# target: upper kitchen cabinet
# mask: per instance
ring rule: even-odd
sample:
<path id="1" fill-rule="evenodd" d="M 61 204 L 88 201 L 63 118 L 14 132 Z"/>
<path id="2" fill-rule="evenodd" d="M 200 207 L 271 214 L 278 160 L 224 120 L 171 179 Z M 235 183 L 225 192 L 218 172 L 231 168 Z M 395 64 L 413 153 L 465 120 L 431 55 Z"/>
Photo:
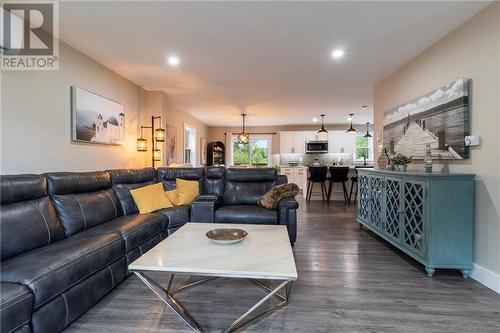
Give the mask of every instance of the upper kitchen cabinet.
<path id="1" fill-rule="evenodd" d="M 324 133 L 318 134 L 317 131 L 307 131 L 305 132 L 306 136 L 306 141 L 327 141 L 328 139 L 328 133 Z"/>
<path id="2" fill-rule="evenodd" d="M 330 130 L 328 134 L 328 153 L 355 153 L 356 149 L 356 134 L 351 134 L 347 133 L 343 130 Z"/>
<path id="3" fill-rule="evenodd" d="M 280 154 L 304 154 L 305 152 L 306 132 L 302 131 L 280 131 Z"/>

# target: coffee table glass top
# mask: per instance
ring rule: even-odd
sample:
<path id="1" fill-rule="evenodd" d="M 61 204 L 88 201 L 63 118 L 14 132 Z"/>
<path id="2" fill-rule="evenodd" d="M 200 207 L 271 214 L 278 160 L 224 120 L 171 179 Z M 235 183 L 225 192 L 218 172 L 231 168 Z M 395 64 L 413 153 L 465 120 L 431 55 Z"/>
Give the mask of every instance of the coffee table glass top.
<path id="1" fill-rule="evenodd" d="M 129 269 L 133 271 L 158 271 L 196 275 L 260 279 L 286 279 L 293 280 L 297 279 L 297 272 L 286 226 L 280 225 L 219 224 L 213 223 L 188 223 L 129 265 Z M 248 232 L 248 236 L 241 242 L 229 245 L 216 244 L 207 238 L 205 234 L 210 230 L 218 228 L 239 228 Z"/>

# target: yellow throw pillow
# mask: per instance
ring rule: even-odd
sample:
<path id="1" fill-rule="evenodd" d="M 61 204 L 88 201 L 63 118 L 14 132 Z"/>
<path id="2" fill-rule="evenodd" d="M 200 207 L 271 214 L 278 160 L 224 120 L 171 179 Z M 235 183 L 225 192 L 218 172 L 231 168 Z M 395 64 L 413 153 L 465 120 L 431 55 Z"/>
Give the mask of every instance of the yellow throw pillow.
<path id="1" fill-rule="evenodd" d="M 191 204 L 194 199 L 199 195 L 199 185 L 198 181 L 191 181 L 180 179 L 176 179 L 177 195 L 177 205 L 187 205 Z"/>
<path id="2" fill-rule="evenodd" d="M 172 203 L 169 200 L 164 190 L 162 183 L 158 183 L 146 186 L 131 190 L 130 192 L 139 210 L 140 214 L 150 213 L 150 212 L 165 208 L 173 207 Z"/>
<path id="3" fill-rule="evenodd" d="M 167 191 L 164 193 L 168 196 L 167 197 L 172 204 L 174 206 L 178 206 L 177 199 L 178 197 L 177 190 L 169 190 L 171 191 Z"/>

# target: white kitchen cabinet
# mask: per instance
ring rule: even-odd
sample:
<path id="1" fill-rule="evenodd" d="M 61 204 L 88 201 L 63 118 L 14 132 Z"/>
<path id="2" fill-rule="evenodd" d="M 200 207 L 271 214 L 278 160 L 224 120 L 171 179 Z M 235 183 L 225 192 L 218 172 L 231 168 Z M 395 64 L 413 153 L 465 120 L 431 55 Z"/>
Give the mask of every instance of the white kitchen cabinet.
<path id="1" fill-rule="evenodd" d="M 329 136 L 328 137 L 328 133 L 324 133 L 318 134 L 317 131 L 306 131 L 306 141 L 327 141 Z"/>
<path id="2" fill-rule="evenodd" d="M 280 154 L 304 154 L 305 152 L 306 132 L 302 131 L 280 131 Z"/>
<path id="3" fill-rule="evenodd" d="M 299 189 L 303 190 L 306 188 L 307 178 L 307 167 L 303 166 L 291 167 L 286 167 L 286 166 L 280 168 L 280 174 L 282 175 L 286 175 L 288 179 L 288 183 L 295 183 L 298 185 Z"/>
<path id="4" fill-rule="evenodd" d="M 294 152 L 298 154 L 304 154 L 305 152 L 306 138 L 306 133 L 302 131 L 295 131 L 297 132 L 292 132 L 293 134 L 293 138 Z"/>
<path id="5" fill-rule="evenodd" d="M 346 132 L 342 130 L 335 130 L 329 131 L 328 142 L 329 142 L 328 149 L 328 153 L 354 153 L 356 145 L 356 134 L 351 134 Z"/>
<path id="6" fill-rule="evenodd" d="M 294 153 L 293 150 L 294 141 L 293 138 L 293 132 L 289 131 L 280 131 L 280 154 L 289 154 Z"/>

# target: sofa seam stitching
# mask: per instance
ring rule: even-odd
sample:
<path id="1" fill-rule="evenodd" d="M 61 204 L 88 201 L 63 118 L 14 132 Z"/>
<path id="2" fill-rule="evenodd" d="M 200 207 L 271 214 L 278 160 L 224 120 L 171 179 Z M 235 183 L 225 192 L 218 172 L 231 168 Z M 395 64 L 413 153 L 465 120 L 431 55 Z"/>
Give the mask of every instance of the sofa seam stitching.
<path id="1" fill-rule="evenodd" d="M 67 299 L 64 293 L 61 294 L 61 295 L 64 301 L 65 305 L 65 323 L 64 327 L 66 327 L 68 323 L 68 304 Z"/>
<path id="2" fill-rule="evenodd" d="M 112 203 L 114 208 L 115 213 L 115 217 L 118 217 L 118 213 L 117 208 L 113 200 L 110 195 L 107 191 L 103 191 Z"/>
<path id="3" fill-rule="evenodd" d="M 18 295 L 13 298 L 9 300 L 0 307 L 0 309 L 4 311 L 6 309 L 7 309 L 13 305 L 14 305 L 27 298 L 29 298 L 24 295 L 28 294 L 32 294 L 31 293 L 30 291 L 23 291 L 23 293 Z"/>
<path id="4" fill-rule="evenodd" d="M 45 217 L 45 216 L 38 205 L 36 205 L 34 201 L 30 201 L 32 205 L 36 206 L 35 207 L 39 212 L 42 216 L 43 219 L 47 230 L 48 236 L 48 240 L 46 245 L 50 244 L 51 238 L 50 229 L 48 225 L 48 223 Z"/>
<path id="5" fill-rule="evenodd" d="M 27 320 L 20 324 L 11 330 L 7 332 L 9 333 L 13 333 L 14 332 L 21 327 L 25 325 L 31 321 L 31 318 Z"/>
<path id="6" fill-rule="evenodd" d="M 73 197 L 76 201 L 82 213 L 84 221 L 84 230 L 88 229 L 87 228 L 87 223 L 86 216 L 82 207 L 79 201 L 75 195 L 73 193 L 72 195 Z"/>

